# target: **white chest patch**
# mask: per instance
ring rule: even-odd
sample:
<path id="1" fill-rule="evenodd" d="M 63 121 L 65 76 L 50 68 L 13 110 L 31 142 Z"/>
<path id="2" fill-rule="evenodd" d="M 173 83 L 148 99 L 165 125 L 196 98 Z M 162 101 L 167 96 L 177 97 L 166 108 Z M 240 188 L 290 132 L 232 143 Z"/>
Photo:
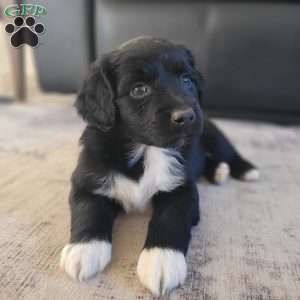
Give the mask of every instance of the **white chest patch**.
<path id="1" fill-rule="evenodd" d="M 114 173 L 110 174 L 109 183 L 95 190 L 94 193 L 104 195 L 117 201 L 122 204 L 122 205 L 127 212 L 134 210 L 143 211 L 148 205 L 153 195 L 160 191 L 171 191 L 183 183 L 185 178 L 184 173 L 184 167 L 178 159 L 180 155 L 177 151 L 150 146 L 144 146 L 140 146 L 131 160 L 136 160 L 136 155 L 141 156 L 141 147 L 142 147 L 144 156 L 144 172 L 138 181 L 133 180 L 120 173 Z"/>

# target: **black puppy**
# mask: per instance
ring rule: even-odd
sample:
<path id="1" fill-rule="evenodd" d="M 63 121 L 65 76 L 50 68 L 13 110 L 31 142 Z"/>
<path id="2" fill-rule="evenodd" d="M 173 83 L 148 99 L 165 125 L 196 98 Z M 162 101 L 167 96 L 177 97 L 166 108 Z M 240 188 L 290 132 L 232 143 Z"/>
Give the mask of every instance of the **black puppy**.
<path id="1" fill-rule="evenodd" d="M 199 202 L 196 181 L 202 174 L 215 183 L 222 183 L 230 173 L 234 177 L 245 180 L 256 180 L 259 174 L 256 168 L 241 157 L 222 133 L 203 115 L 201 107 L 202 77 L 195 67 L 192 55 L 186 48 L 158 38 L 142 37 L 129 41 L 94 63 L 75 103 L 76 108 L 87 124 L 81 139 L 82 149 L 77 167 L 73 174 L 70 199 L 71 215 L 71 234 L 70 243 L 63 249 L 61 257 L 61 267 L 73 278 L 82 281 L 103 270 L 110 261 L 113 223 L 119 211 L 143 210 L 152 202 L 153 214 L 149 224 L 146 242 L 138 260 L 137 273 L 140 280 L 155 295 L 162 294 L 183 283 L 187 272 L 185 256 L 189 245 L 191 227 L 199 222 Z"/>

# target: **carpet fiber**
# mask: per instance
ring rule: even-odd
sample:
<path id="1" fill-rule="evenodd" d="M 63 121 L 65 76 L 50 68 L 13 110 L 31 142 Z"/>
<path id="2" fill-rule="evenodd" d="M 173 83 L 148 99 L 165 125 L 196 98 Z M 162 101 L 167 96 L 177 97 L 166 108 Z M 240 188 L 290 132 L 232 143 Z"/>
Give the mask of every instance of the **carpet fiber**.
<path id="1" fill-rule="evenodd" d="M 78 141 L 83 126 L 70 107 L 52 106 L 0 105 L 0 300 L 26 299 L 31 300 L 128 299 L 152 299 L 151 295 L 140 285 L 135 273 L 138 256 L 144 241 L 150 214 L 119 216 L 114 229 L 112 262 L 104 273 L 87 283 L 73 283 L 58 267 L 59 255 L 69 236 L 69 213 L 67 199 L 70 187 L 69 178 L 75 166 L 79 150 Z M 245 156 L 253 161 L 260 167 L 262 175 L 259 183 L 244 183 L 232 180 L 220 187 L 213 186 L 203 181 L 199 185 L 201 213 L 201 223 L 193 229 L 193 239 L 187 255 L 188 275 L 184 285 L 169 295 L 164 299 L 219 300 L 300 300 L 300 128 L 227 121 L 218 121 L 218 123 Z"/>

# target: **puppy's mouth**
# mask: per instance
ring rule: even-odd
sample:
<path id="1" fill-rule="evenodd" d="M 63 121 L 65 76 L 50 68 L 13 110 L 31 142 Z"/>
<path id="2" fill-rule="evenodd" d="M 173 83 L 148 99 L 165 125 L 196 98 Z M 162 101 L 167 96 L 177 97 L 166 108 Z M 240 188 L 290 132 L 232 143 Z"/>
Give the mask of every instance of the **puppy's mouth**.
<path id="1" fill-rule="evenodd" d="M 162 146 L 167 148 L 172 147 L 176 148 L 180 148 L 182 147 L 190 144 L 192 140 L 193 134 L 191 133 L 184 133 L 186 134 L 182 134 L 175 136 L 171 137 L 162 141 Z"/>

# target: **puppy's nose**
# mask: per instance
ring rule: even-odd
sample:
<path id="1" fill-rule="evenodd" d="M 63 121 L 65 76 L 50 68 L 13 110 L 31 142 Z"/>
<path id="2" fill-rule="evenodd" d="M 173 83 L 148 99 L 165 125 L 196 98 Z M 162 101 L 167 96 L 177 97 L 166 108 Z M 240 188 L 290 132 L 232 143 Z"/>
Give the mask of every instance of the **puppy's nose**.
<path id="1" fill-rule="evenodd" d="M 174 111 L 171 115 L 171 119 L 172 123 L 178 127 L 182 127 L 183 126 L 192 124 L 195 120 L 195 115 L 194 111 L 191 108 L 187 109 Z"/>

